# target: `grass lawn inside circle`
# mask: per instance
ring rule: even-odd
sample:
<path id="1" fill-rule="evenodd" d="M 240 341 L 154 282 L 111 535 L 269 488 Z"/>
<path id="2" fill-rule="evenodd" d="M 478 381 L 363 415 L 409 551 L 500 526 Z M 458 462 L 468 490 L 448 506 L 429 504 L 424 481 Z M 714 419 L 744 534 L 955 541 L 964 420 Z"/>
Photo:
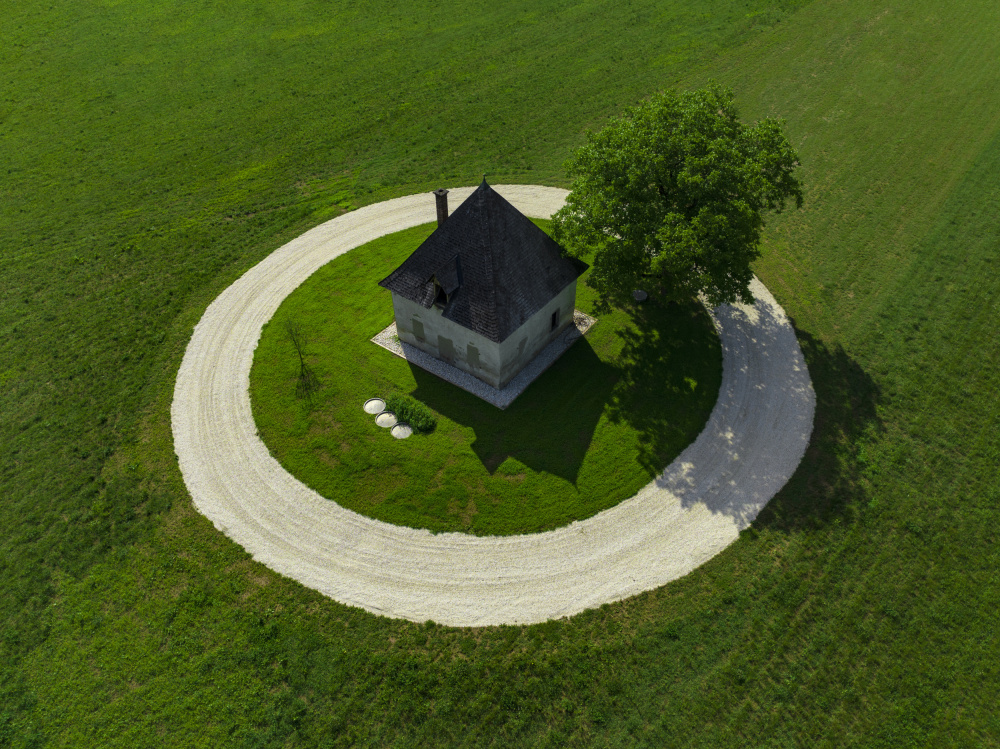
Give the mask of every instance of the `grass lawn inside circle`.
<path id="1" fill-rule="evenodd" d="M 699 303 L 665 306 L 651 302 L 598 315 L 594 311 L 595 294 L 582 282 L 578 285 L 577 308 L 598 318 L 598 322 L 504 412 L 369 342 L 394 319 L 390 294 L 376 285 L 435 229 L 432 223 L 374 240 L 331 261 L 288 296 L 263 330 L 249 379 L 254 418 L 262 439 L 284 468 L 323 496 L 361 514 L 398 525 L 482 535 L 502 535 L 546 531 L 592 515 L 635 494 L 677 456 L 701 431 L 717 398 L 721 379 L 721 348 L 710 317 Z M 435 431 L 396 441 L 361 408 L 369 397 L 409 394 L 429 407 L 439 419 Z M 300 361 L 288 330 L 297 329 L 305 360 L 319 386 L 306 397 L 299 386 Z M 548 221 L 535 221 L 547 231 Z"/>

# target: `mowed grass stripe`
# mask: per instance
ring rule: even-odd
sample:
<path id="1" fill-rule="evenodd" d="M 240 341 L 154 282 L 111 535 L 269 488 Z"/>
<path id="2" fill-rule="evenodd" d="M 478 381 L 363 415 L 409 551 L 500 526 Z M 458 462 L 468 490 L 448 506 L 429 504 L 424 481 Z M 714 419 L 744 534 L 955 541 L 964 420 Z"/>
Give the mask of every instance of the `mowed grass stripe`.
<path id="1" fill-rule="evenodd" d="M 763 280 L 773 266 L 776 294 L 802 300 L 795 314 L 811 332 L 842 338 L 870 323 L 864 314 L 856 325 L 850 319 L 896 289 L 885 281 L 904 271 L 924 237 L 935 225 L 945 202 L 1000 127 L 1000 115 L 994 103 L 998 81 L 996 46 L 984 32 L 991 20 L 998 25 L 995 9 L 982 2 L 953 9 L 943 16 L 935 8 L 921 4 L 904 8 L 864 2 L 854 12 L 813 24 L 806 20 L 823 11 L 818 7 L 804 9 L 801 37 L 787 40 L 788 48 L 775 63 L 782 72 L 762 79 L 758 74 L 761 52 L 743 57 L 730 71 L 734 84 L 755 114 L 779 114 L 787 120 L 790 135 L 802 158 L 807 201 L 801 213 L 773 223 L 772 251 L 760 266 Z M 813 321 L 836 321 L 820 328 Z"/>

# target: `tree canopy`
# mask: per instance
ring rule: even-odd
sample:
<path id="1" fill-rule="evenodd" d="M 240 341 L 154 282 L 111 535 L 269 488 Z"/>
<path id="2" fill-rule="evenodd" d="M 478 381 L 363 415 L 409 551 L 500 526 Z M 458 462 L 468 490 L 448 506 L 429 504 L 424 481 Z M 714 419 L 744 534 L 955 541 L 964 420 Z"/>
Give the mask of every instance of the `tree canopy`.
<path id="1" fill-rule="evenodd" d="M 704 89 L 686 92 L 670 91 L 653 96 L 588 137 L 588 142 L 577 151 L 567 167 L 574 184 L 565 206 L 554 215 L 554 238 L 573 255 L 593 255 L 588 283 L 609 302 L 621 304 L 637 288 L 677 301 L 702 293 L 712 305 L 737 301 L 751 302 L 752 262 L 760 256 L 759 245 L 766 211 L 780 212 L 791 197 L 801 207 L 801 188 L 792 173 L 799 161 L 776 119 L 764 119 L 750 126 L 740 122 L 731 91 L 713 83 Z"/>

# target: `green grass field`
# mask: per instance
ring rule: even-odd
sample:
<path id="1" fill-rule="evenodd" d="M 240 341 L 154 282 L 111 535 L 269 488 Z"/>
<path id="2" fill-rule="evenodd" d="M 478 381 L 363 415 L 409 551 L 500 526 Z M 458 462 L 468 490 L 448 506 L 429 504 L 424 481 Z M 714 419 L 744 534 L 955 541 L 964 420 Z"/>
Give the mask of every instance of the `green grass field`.
<path id="1" fill-rule="evenodd" d="M 250 377 L 251 399 L 260 436 L 281 465 L 316 491 L 348 508 L 388 522 L 433 530 L 495 535 L 544 531 L 590 516 L 629 497 L 648 483 L 701 432 L 715 403 L 721 382 L 721 348 L 709 315 L 698 302 L 670 307 L 651 302 L 602 314 L 598 323 L 504 411 L 410 365 L 369 341 L 394 319 L 390 295 L 376 284 L 403 261 L 435 228 L 431 223 L 373 241 L 326 265 L 286 299 L 262 333 Z M 368 398 L 393 394 L 413 395 L 440 416 L 435 432 L 402 441 L 393 440 L 360 407 Z M 297 325 L 307 364 L 320 386 L 308 395 L 298 387 L 301 365 L 287 330 Z M 593 315 L 596 295 L 580 282 L 576 308 Z"/>
<path id="2" fill-rule="evenodd" d="M 998 584 L 1000 325 L 1000 65 L 1000 7 L 986 0 L 748 2 L 442 4 L 416 10 L 404 4 L 43 4 L 27 0 L 0 14 L 0 386 L 0 746 L 316 746 L 987 747 L 1000 745 L 1000 588 Z M 490 181 L 565 184 L 561 165 L 586 131 L 659 87 L 701 85 L 711 77 L 735 89 L 745 117 L 782 116 L 801 159 L 806 205 L 771 222 L 758 273 L 795 321 L 818 395 L 815 434 L 801 469 L 735 545 L 682 580 L 621 603 L 544 625 L 464 630 L 381 619 L 326 599 L 256 564 L 193 509 L 176 465 L 168 423 L 173 381 L 193 325 L 217 293 L 273 249 L 345 208 L 436 187 Z"/>

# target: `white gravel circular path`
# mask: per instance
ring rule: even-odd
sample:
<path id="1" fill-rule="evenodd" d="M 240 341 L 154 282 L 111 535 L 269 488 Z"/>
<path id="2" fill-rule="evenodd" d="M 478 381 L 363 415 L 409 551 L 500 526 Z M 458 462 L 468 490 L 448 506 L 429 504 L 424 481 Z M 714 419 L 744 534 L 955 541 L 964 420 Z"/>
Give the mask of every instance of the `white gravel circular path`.
<path id="1" fill-rule="evenodd" d="M 656 479 L 635 496 L 595 516 L 547 533 L 501 537 L 442 534 L 391 525 L 353 513 L 322 497 L 284 471 L 257 435 L 249 398 L 249 371 L 262 327 L 289 293 L 329 260 L 376 237 L 435 220 L 435 205 L 429 193 L 374 204 L 334 219 L 284 245 L 246 273 L 211 304 L 196 327 L 178 373 L 172 407 L 172 430 L 181 472 L 198 510 L 263 564 L 341 602 L 387 616 L 461 626 L 538 622 L 571 614 L 653 589 L 686 574 L 730 545 L 790 477 L 804 454 L 812 429 L 815 398 L 802 353 L 783 311 L 760 281 L 754 281 L 754 306 L 722 306 L 713 312 L 723 347 L 723 376 L 719 399 L 702 434 Z M 567 193 L 554 187 L 501 185 L 494 188 L 528 216 L 548 217 L 561 206 Z M 473 187 L 451 190 L 453 206 L 465 199 Z"/>

